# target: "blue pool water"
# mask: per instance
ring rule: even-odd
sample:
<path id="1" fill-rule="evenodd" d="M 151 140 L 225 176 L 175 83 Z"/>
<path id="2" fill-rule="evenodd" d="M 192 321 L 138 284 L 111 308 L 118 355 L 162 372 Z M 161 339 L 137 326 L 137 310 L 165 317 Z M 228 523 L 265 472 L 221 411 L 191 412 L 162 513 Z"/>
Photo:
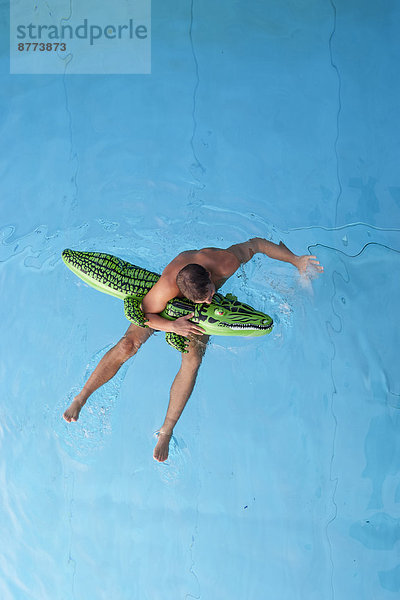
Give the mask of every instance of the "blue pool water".
<path id="1" fill-rule="evenodd" d="M 5 600 L 185 600 L 193 598 L 228 600 L 371 600 L 393 600 L 400 593 L 400 385 L 398 376 L 400 231 L 399 124 L 399 4 L 391 1 L 225 1 L 152 2 L 152 75 L 9 75 L 8 4 L 1 3 L 1 187 L 0 260 L 2 328 L 0 370 L 0 597 Z M 60 256 L 63 247 L 107 251 L 158 272 L 182 249 L 230 245 L 254 236 L 285 242 L 295 253 L 316 253 L 326 273 L 305 287 L 291 266 L 258 255 L 223 287 L 273 316 L 276 325 L 270 336 L 252 339 L 214 337 L 210 343 L 191 399 L 176 429 L 167 465 L 153 461 L 154 433 L 162 422 L 180 357 L 158 333 L 109 384 L 93 395 L 76 424 L 67 425 L 60 416 L 103 354 L 121 337 L 128 325 L 120 302 L 86 287 L 63 266 Z"/>

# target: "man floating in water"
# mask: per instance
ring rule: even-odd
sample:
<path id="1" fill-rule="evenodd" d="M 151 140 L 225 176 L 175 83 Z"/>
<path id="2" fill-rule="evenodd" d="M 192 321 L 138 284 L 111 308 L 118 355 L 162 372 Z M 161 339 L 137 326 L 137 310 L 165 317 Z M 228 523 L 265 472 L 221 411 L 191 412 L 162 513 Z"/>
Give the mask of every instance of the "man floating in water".
<path id="1" fill-rule="evenodd" d="M 154 458 L 161 463 L 168 458 L 169 445 L 174 429 L 193 390 L 198 372 L 209 336 L 205 334 L 201 326 L 190 321 L 194 313 L 170 321 L 160 316 L 168 301 L 176 297 L 185 297 L 195 303 L 211 303 L 215 293 L 237 270 L 241 265 L 246 263 L 257 253 L 262 253 L 271 258 L 293 264 L 303 275 L 309 267 L 320 273 L 324 270 L 314 255 L 296 256 L 282 242 L 278 245 L 261 238 L 254 238 L 245 242 L 233 245 L 226 249 L 214 248 L 206 248 L 182 252 L 165 268 L 160 278 L 142 300 L 142 309 L 145 315 L 147 328 L 132 324 L 118 343 L 104 355 L 79 394 L 75 398 L 63 415 L 66 422 L 74 422 L 78 420 L 81 409 L 93 392 L 112 378 L 123 364 L 137 352 L 142 344 L 156 331 L 171 332 L 189 338 L 188 352 L 182 354 L 182 363 L 171 387 L 169 404 L 164 422 L 158 433 L 158 439 L 154 452 Z"/>

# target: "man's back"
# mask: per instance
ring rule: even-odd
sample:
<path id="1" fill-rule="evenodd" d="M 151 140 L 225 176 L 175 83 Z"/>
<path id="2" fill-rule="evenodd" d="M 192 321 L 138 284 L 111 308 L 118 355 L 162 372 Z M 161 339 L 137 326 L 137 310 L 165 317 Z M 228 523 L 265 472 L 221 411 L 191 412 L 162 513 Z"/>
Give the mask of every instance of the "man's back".
<path id="1" fill-rule="evenodd" d="M 181 253 L 167 265 L 162 274 L 162 275 L 175 282 L 178 272 L 188 264 L 198 264 L 204 267 L 210 274 L 211 280 L 218 289 L 226 280 L 235 272 L 240 265 L 240 263 L 234 254 L 228 250 L 217 248 L 204 248 L 199 250 L 195 250 L 185 251 Z M 182 295 L 177 285 L 178 292 L 177 295 Z"/>
<path id="2" fill-rule="evenodd" d="M 179 272 L 188 265 L 195 264 L 202 266 L 208 272 L 212 286 L 209 291 L 209 296 L 205 297 L 204 301 L 211 301 L 212 295 L 237 269 L 241 264 L 233 253 L 225 249 L 213 248 L 204 248 L 199 250 L 184 251 L 172 260 L 163 271 L 159 280 L 143 299 L 142 308 L 148 320 L 149 325 L 166 331 L 183 325 L 192 329 L 192 333 L 202 333 L 201 329 L 195 325 L 191 326 L 186 323 L 187 319 L 177 320 L 173 324 L 158 316 L 164 309 L 168 301 L 175 297 L 180 297 L 184 295 L 177 285 L 176 279 Z"/>

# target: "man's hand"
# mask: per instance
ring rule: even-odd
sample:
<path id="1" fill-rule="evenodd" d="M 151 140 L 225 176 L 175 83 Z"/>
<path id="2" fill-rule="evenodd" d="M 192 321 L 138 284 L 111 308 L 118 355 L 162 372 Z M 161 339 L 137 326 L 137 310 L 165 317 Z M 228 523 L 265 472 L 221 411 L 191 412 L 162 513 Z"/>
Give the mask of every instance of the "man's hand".
<path id="1" fill-rule="evenodd" d="M 194 312 L 187 315 L 179 318 L 174 321 L 171 325 L 173 325 L 173 332 L 177 334 L 182 336 L 187 337 L 191 334 L 199 335 L 203 335 L 205 332 L 199 325 L 192 323 L 189 320 L 194 316 Z"/>
<path id="2" fill-rule="evenodd" d="M 314 268 L 317 273 L 321 273 L 323 271 L 323 267 L 318 261 L 316 256 L 312 255 L 304 255 L 295 258 L 294 264 L 298 269 L 301 274 L 303 275 L 307 273 L 307 271 L 312 275 Z"/>

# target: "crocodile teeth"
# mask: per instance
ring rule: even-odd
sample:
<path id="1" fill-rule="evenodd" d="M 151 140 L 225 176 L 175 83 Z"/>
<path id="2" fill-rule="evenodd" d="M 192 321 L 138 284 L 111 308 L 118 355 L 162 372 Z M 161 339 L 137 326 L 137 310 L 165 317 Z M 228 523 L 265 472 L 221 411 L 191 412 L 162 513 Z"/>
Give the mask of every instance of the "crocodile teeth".
<path id="1" fill-rule="evenodd" d="M 233 324 L 219 323 L 219 326 L 222 327 L 228 328 L 233 330 L 240 329 L 255 329 L 266 330 L 271 328 L 272 326 L 272 322 L 271 324 L 266 326 L 246 324 Z"/>

